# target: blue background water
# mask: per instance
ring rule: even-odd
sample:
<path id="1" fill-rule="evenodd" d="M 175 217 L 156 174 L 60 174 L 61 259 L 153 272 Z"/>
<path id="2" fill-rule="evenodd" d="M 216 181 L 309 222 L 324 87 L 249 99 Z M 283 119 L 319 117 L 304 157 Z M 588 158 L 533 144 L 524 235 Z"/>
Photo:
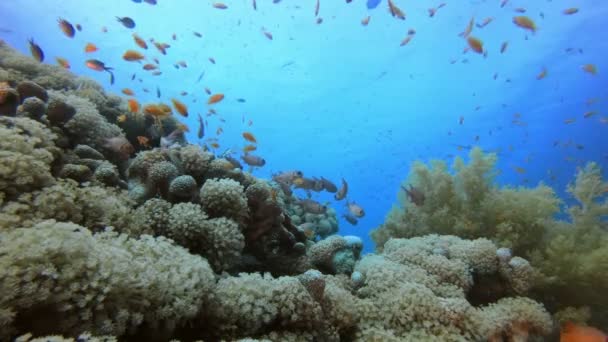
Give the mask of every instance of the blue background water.
<path id="1" fill-rule="evenodd" d="M 268 161 L 265 167 L 253 173 L 266 178 L 276 171 L 298 169 L 308 176 L 323 176 L 338 183 L 343 176 L 350 185 L 349 198 L 364 206 L 367 214 L 355 228 L 341 219 L 339 233 L 363 236 L 368 252 L 374 248 L 367 231 L 379 225 L 395 200 L 399 186 L 414 159 L 444 158 L 451 161 L 453 155 L 467 155 L 467 149 L 458 150 L 457 145 L 480 145 L 483 149 L 499 151 L 500 184 L 535 185 L 541 180 L 553 186 L 568 201 L 564 191 L 576 168 L 587 161 L 608 162 L 608 124 L 601 122 L 608 117 L 608 42 L 605 38 L 608 3 L 602 0 L 574 1 L 511 1 L 502 9 L 497 1 L 450 1 L 430 19 L 427 10 L 433 2 L 394 1 L 408 14 L 406 22 L 390 17 L 385 0 L 374 10 L 368 9 L 364 0 L 345 1 L 321 0 L 322 25 L 315 24 L 314 1 L 284 0 L 277 4 L 259 0 L 255 12 L 250 1 L 230 1 L 226 10 L 214 9 L 210 0 L 160 0 L 156 6 L 124 0 L 36 0 L 1 0 L 0 38 L 28 54 L 27 39 L 31 37 L 45 50 L 47 63 L 54 63 L 55 55 L 69 59 L 73 72 L 95 78 L 110 92 L 120 93 L 121 88 L 132 88 L 141 103 L 158 101 L 154 93 L 157 85 L 161 90 L 163 102 L 178 97 L 190 107 L 190 118 L 180 120 L 190 126 L 189 141 L 196 142 L 196 112 L 207 113 L 205 86 L 227 95 L 223 102 L 215 106 L 219 116 L 208 117 L 207 136 L 214 136 L 217 127 L 223 127 L 220 152 L 229 147 L 238 150 L 243 146 L 241 131 L 251 130 L 260 141 L 258 153 Z M 131 33 L 171 44 L 165 57 L 150 45 L 146 57 L 159 57 L 163 75 L 154 77 L 142 70 L 140 64 L 121 60 L 126 49 L 136 49 Z M 483 40 L 489 56 L 463 52 L 467 42 L 459 36 L 473 15 L 477 24 L 487 17 L 494 17 L 494 21 L 482 29 L 475 27 L 472 35 Z M 540 29 L 533 35 L 512 24 L 515 7 L 525 7 Z M 115 69 L 116 84 L 110 87 L 108 75 L 85 68 L 84 60 L 95 57 Z M 72 40 L 63 35 L 56 24 L 59 16 L 84 27 Z M 133 30 L 125 29 L 114 17 L 131 16 L 138 26 Z M 411 27 L 418 32 L 408 46 L 398 46 Z M 594 62 L 600 72 L 594 76 L 582 71 L 581 65 Z M 95 43 L 101 50 L 93 54 L 83 53 L 86 42 Z M 580 13 L 565 17 L 561 11 L 570 6 L 580 7 Z M 188 62 L 188 68 L 177 70 L 171 65 L 180 60 Z M 327 193 L 314 196 L 315 200 L 334 202 Z M 584 120 L 583 113 L 594 109 L 599 114 Z M 505 54 L 498 52 L 503 41 L 510 42 Z M 261 33 L 262 27 L 274 35 L 272 42 Z M 372 17 L 367 28 L 359 22 L 368 15 Z M 525 126 L 512 124 L 516 112 Z M 547 77 L 538 81 L 536 77 L 546 67 Z M 344 202 L 332 204 L 340 212 L 344 211 Z M 569 126 L 563 123 L 569 117 L 577 120 Z M 143 82 L 129 80 L 134 72 Z M 200 84 L 195 82 L 203 70 L 205 75 Z M 526 174 L 516 173 L 515 167 L 525 168 Z M 202 38 L 194 37 L 193 30 L 203 34 Z M 180 91 L 187 91 L 189 95 L 181 98 Z M 218 62 L 214 65 L 208 61 L 209 56 Z"/>

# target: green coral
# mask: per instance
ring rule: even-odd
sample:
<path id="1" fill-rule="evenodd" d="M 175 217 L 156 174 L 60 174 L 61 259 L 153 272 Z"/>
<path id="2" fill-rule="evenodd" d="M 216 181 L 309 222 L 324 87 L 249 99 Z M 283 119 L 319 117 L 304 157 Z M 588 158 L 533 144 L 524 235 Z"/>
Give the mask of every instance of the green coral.
<path id="1" fill-rule="evenodd" d="M 524 189 L 498 188 L 494 183 L 496 156 L 492 154 L 485 154 L 477 147 L 470 152 L 468 165 L 459 156 L 454 163 L 454 176 L 450 173 L 444 161 L 433 161 L 430 168 L 419 162 L 415 163 L 408 179 L 402 186 L 411 184 L 425 194 L 425 201 L 419 207 L 409 201 L 402 190 L 399 194 L 401 206 L 392 208 L 384 224 L 372 232 L 372 236 L 380 251 L 388 237 L 413 237 L 431 233 L 453 235 L 471 239 L 482 237 L 490 238 L 498 244 L 512 249 L 517 254 L 530 252 L 551 223 L 552 216 L 559 211 L 559 201 L 552 189 L 542 184 L 532 189 Z"/>
<path id="2" fill-rule="evenodd" d="M 76 334 L 86 331 L 98 334 L 122 335 L 135 332 L 145 326 L 148 331 L 168 335 L 179 325 L 196 315 L 202 306 L 205 293 L 214 287 L 214 275 L 206 261 L 190 254 L 163 238 L 144 236 L 136 240 L 111 232 L 94 235 L 85 228 L 71 223 L 57 223 L 53 221 L 45 221 L 31 228 L 19 228 L 0 234 L 0 291 L 3 295 L 0 299 L 0 322 L 2 339 L 10 337 L 16 327 L 26 323 L 30 331 L 37 334 L 55 333 Z"/>

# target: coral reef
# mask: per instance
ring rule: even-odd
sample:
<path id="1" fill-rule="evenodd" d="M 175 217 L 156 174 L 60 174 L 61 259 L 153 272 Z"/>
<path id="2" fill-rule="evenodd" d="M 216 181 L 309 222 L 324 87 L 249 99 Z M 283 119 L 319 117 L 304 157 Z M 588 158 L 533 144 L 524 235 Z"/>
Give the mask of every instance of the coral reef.
<path id="1" fill-rule="evenodd" d="M 424 203 L 418 205 L 410 201 L 404 192 L 399 193 L 401 204 L 393 208 L 382 225 L 371 233 L 379 250 L 385 249 L 386 241 L 392 237 L 414 237 L 431 233 L 450 234 L 469 239 L 483 237 L 509 249 L 506 254 L 509 261 L 504 264 L 514 272 L 524 274 L 535 280 L 533 284 L 513 285 L 515 289 L 527 290 L 530 286 L 534 286 L 533 297 L 539 299 L 553 312 L 571 306 L 590 306 L 594 321 L 599 325 L 608 324 L 608 302 L 602 294 L 608 292 L 608 223 L 606 219 L 608 212 L 607 182 L 602 180 L 601 171 L 597 164 L 591 163 L 577 173 L 575 181 L 568 186 L 568 191 L 579 204 L 567 206 L 568 221 L 554 219 L 560 211 L 560 201 L 551 188 L 541 184 L 535 188 L 500 188 L 492 181 L 495 171 L 496 155 L 486 154 L 476 147 L 471 151 L 469 164 L 458 157 L 454 164 L 454 175 L 450 174 L 445 163 L 441 161 L 432 161 L 430 168 L 421 163 L 415 163 L 405 186 L 410 184 L 426 195 Z M 511 256 L 519 255 L 531 261 Z"/>
<path id="2" fill-rule="evenodd" d="M 299 341 L 482 340 L 518 339 L 549 334 L 551 318 L 541 304 L 526 297 L 537 275 L 548 283 L 556 280 L 556 272 L 569 272 L 535 260 L 528 239 L 543 236 L 544 220 L 529 228 L 530 219 L 552 215 L 557 203 L 545 187 L 530 191 L 522 204 L 518 190 L 498 190 L 487 184 L 491 161 L 482 159 L 473 170 L 461 165 L 462 181 L 449 189 L 451 178 L 440 172 L 423 188 L 426 192 L 444 184 L 444 198 L 462 188 L 470 193 L 448 205 L 430 197 L 409 224 L 382 229 L 382 254 L 362 256 L 362 240 L 354 236 L 339 236 L 335 211 L 331 208 L 313 213 L 282 184 L 257 178 L 235 166 L 230 160 L 184 142 L 182 137 L 161 146 L 160 141 L 177 128 L 177 121 L 170 116 L 159 123 L 140 113 L 130 113 L 125 122 L 114 124 L 127 106 L 119 97 L 107 94 L 99 85 L 54 66 L 41 64 L 19 54 L 0 41 L 0 80 L 4 97 L 0 105 L 0 160 L 0 340 L 36 341 L 39 335 L 50 341 L 77 340 L 163 341 L 170 340 L 295 340 Z M 598 181 L 594 167 L 589 167 L 572 189 L 583 205 L 571 209 L 577 225 L 598 225 L 589 232 L 604 228 L 596 216 L 605 214 L 605 206 L 588 194 Z M 488 237 L 469 241 L 452 236 L 430 235 L 408 239 L 389 239 L 390 235 L 409 237 L 430 232 L 436 223 L 446 234 L 450 227 L 469 232 L 468 237 Z M 467 215 L 483 209 L 505 217 L 483 220 L 504 225 L 481 235 L 483 225 Z M 552 249 L 538 250 L 538 259 L 570 248 L 555 237 Z M 603 261 L 599 240 L 597 247 L 580 257 L 589 262 Z M 145 147 L 135 139 L 145 131 L 151 142 Z M 515 204 L 519 213 L 507 213 Z M 592 279 L 600 282 L 605 273 Z M 451 215 L 449 225 L 441 223 Z M 485 188 L 474 182 L 484 180 Z"/>

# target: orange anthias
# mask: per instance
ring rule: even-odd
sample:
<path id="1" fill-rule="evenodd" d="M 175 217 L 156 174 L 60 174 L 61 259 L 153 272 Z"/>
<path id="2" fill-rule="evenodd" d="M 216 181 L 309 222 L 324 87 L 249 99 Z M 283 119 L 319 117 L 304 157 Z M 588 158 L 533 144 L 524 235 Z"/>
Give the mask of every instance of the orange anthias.
<path id="1" fill-rule="evenodd" d="M 593 327 L 575 324 L 571 322 L 566 322 L 562 327 L 560 338 L 560 342 L 604 342 L 608 341 L 608 336 L 603 332 Z"/>
<path id="2" fill-rule="evenodd" d="M 185 117 L 189 116 L 188 115 L 188 109 L 186 105 L 180 101 L 176 99 L 172 98 L 171 100 L 173 105 L 178 113 Z"/>
<path id="3" fill-rule="evenodd" d="M 211 95 L 208 100 L 208 104 L 214 104 L 219 102 L 223 100 L 224 99 L 224 95 L 220 93 L 212 95 Z"/>

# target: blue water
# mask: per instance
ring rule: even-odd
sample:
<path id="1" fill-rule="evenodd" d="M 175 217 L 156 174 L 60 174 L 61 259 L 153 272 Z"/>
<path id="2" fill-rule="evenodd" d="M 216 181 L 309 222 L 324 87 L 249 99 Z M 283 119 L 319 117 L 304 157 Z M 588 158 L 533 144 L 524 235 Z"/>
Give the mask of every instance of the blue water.
<path id="1" fill-rule="evenodd" d="M 222 148 L 242 148 L 242 131 L 251 130 L 260 142 L 258 152 L 268 161 L 265 167 L 253 173 L 266 178 L 276 171 L 299 169 L 307 176 L 323 176 L 339 184 L 341 176 L 349 182 L 349 198 L 365 207 L 366 215 L 355 228 L 341 219 L 339 233 L 363 236 L 367 251 L 374 249 L 367 232 L 382 223 L 413 160 L 467 155 L 468 149 L 458 149 L 456 145 L 478 145 L 487 150 L 499 151 L 500 184 L 533 186 L 542 181 L 552 186 L 568 201 L 565 189 L 577 167 L 594 160 L 608 170 L 608 124 L 601 122 L 608 119 L 608 42 L 605 38 L 608 3 L 602 0 L 511 2 L 501 9 L 498 1 L 450 1 L 430 19 L 426 3 L 394 1 L 407 15 L 405 22 L 391 17 L 384 1 L 373 11 L 362 1 L 320 1 L 321 24 L 315 24 L 314 1 L 257 1 L 257 12 L 248 1 L 229 2 L 226 11 L 213 8 L 210 1 L 190 0 L 159 0 L 156 6 L 125 0 L 84 1 L 80 0 L 1 0 L 0 38 L 27 54 L 27 39 L 33 37 L 44 50 L 50 64 L 56 55 L 69 59 L 73 72 L 95 78 L 109 91 L 119 94 L 122 88 L 133 88 L 140 103 L 157 102 L 155 88 L 160 87 L 164 103 L 174 97 L 182 100 L 190 107 L 190 117 L 179 119 L 190 126 L 189 141 L 196 143 L 197 111 L 204 115 L 208 109 L 204 87 L 226 94 L 226 99 L 215 107 L 220 115 L 209 117 L 208 137 L 220 126 L 225 132 L 219 137 Z M 145 56 L 160 58 L 162 76 L 152 76 L 135 63 L 121 60 L 125 49 L 136 49 L 131 33 L 171 44 L 166 57 L 150 46 Z M 488 16 L 495 20 L 483 29 L 475 27 L 471 35 L 483 40 L 488 58 L 471 52 L 462 54 L 467 42 L 459 36 L 473 15 L 478 23 Z M 539 28 L 534 35 L 512 24 L 515 7 L 524 6 Z M 108 75 L 85 68 L 84 60 L 95 57 L 115 69 L 116 83 L 111 87 Z M 57 16 L 84 27 L 73 39 L 65 37 L 56 25 Z M 130 16 L 137 23 L 133 31 L 116 22 L 115 16 Z M 342 213 L 345 202 L 335 203 L 327 193 L 313 198 L 330 202 Z M 82 52 L 86 42 L 95 43 L 101 50 L 93 55 Z M 594 63 L 599 71 L 596 76 L 581 71 L 582 64 Z M 407 46 L 399 46 L 411 27 L 418 32 Z M 567 17 L 561 12 L 568 6 L 578 6 L 581 12 Z M 171 65 L 183 59 L 189 68 L 177 70 Z M 512 124 L 515 113 L 520 113 L 524 127 Z M 585 120 L 582 114 L 593 109 L 599 114 Z M 545 67 L 549 73 L 543 80 L 535 78 Z M 503 41 L 510 42 L 504 55 L 499 51 Z M 368 15 L 372 18 L 366 27 L 359 22 Z M 274 40 L 268 40 L 260 29 L 271 32 Z M 514 167 L 525 168 L 526 174 L 515 173 Z M 573 125 L 563 123 L 568 118 L 577 118 Z M 134 72 L 143 82 L 129 80 Z M 588 99 L 598 99 L 592 106 L 585 103 Z M 193 30 L 202 33 L 202 38 L 194 37 Z M 214 65 L 208 61 L 209 56 L 218 62 Z M 204 70 L 204 79 L 195 83 Z"/>

